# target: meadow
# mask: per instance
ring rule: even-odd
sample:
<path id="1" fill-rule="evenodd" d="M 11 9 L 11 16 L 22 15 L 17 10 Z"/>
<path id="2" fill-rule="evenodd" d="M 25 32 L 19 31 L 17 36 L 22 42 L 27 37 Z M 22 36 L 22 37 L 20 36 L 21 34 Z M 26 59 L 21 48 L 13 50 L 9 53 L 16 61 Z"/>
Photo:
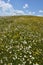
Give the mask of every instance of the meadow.
<path id="1" fill-rule="evenodd" d="M 7 17 L 0 17 L 0 65 L 43 65 L 43 17 L 31 16 L 11 16 Z"/>

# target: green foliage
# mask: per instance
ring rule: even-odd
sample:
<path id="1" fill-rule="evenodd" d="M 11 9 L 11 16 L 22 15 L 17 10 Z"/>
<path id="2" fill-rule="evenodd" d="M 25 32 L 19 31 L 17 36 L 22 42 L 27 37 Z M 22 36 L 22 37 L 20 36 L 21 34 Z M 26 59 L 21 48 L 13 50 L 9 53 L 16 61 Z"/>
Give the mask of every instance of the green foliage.
<path id="1" fill-rule="evenodd" d="M 0 17 L 0 65 L 43 65 L 43 17 L 28 16 L 14 16 L 10 17 Z"/>

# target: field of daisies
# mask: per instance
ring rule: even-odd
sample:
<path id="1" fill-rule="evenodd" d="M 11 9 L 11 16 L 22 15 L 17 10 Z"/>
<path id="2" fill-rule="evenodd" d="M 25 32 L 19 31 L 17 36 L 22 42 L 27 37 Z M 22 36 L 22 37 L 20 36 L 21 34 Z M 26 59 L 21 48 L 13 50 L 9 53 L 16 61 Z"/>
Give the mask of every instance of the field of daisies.
<path id="1" fill-rule="evenodd" d="M 10 17 L 0 17 L 0 65 L 43 65 L 43 17 L 28 16 L 14 16 Z"/>

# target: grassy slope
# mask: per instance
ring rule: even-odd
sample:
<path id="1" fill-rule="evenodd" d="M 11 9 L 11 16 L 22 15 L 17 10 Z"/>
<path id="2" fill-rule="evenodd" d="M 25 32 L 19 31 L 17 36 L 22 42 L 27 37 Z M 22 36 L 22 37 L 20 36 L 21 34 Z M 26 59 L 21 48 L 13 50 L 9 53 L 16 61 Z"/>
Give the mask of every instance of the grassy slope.
<path id="1" fill-rule="evenodd" d="M 43 65 L 43 17 L 28 16 L 14 16 L 16 17 L 12 16 L 14 17 L 0 17 L 0 65 Z"/>

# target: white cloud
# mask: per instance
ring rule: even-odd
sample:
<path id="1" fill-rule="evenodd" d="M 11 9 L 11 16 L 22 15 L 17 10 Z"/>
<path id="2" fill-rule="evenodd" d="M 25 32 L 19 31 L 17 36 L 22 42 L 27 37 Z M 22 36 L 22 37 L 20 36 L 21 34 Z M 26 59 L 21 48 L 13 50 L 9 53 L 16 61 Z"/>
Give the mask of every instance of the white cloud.
<path id="1" fill-rule="evenodd" d="M 14 10 L 13 6 L 9 3 L 5 3 L 4 1 L 0 0 L 0 6 L 2 9 L 2 13 L 3 15 L 10 14 L 14 12 Z"/>
<path id="2" fill-rule="evenodd" d="M 35 13 L 36 12 L 31 12 L 31 11 L 27 13 L 26 13 L 22 10 L 15 10 L 13 6 L 13 5 L 8 2 L 6 3 L 5 1 L 1 0 L 0 1 L 0 16 L 4 16 L 17 15 L 34 15 Z M 25 3 L 24 8 L 28 8 L 29 7 L 27 3 L 26 5 Z M 10 1 L 11 0 L 9 0 L 9 1 Z"/>
<path id="3" fill-rule="evenodd" d="M 13 8 L 11 4 L 7 3 L 6 3 L 3 1 L 0 2 L 0 8 L 1 6 L 4 12 L 5 10 Z"/>
<path id="4" fill-rule="evenodd" d="M 24 11 L 20 10 L 16 10 L 16 14 L 18 15 L 19 14 L 23 15 L 24 13 L 25 15 Z"/>
<path id="5" fill-rule="evenodd" d="M 43 13 L 43 10 L 39 10 L 39 13 Z"/>
<path id="6" fill-rule="evenodd" d="M 24 11 L 20 10 L 15 10 L 12 5 L 12 3 L 11 5 L 8 1 L 7 4 L 5 1 L 1 0 L 0 1 L 0 9 L 1 7 L 0 12 L 0 16 L 12 15 L 18 15 L 22 14 L 20 15 L 24 14 Z M 2 12 L 1 10 L 2 8 Z M 11 0 L 9 0 L 9 1 L 10 1 Z"/>
<path id="7" fill-rule="evenodd" d="M 30 15 L 34 15 L 35 13 L 36 12 L 31 12 L 31 11 L 27 13 Z"/>
<path id="8" fill-rule="evenodd" d="M 28 8 L 29 7 L 28 4 L 26 4 L 22 7 L 24 8 Z"/>
<path id="9" fill-rule="evenodd" d="M 7 1 L 10 2 L 10 0 Z"/>
<path id="10" fill-rule="evenodd" d="M 36 15 L 42 17 L 43 17 L 43 15 Z"/>

